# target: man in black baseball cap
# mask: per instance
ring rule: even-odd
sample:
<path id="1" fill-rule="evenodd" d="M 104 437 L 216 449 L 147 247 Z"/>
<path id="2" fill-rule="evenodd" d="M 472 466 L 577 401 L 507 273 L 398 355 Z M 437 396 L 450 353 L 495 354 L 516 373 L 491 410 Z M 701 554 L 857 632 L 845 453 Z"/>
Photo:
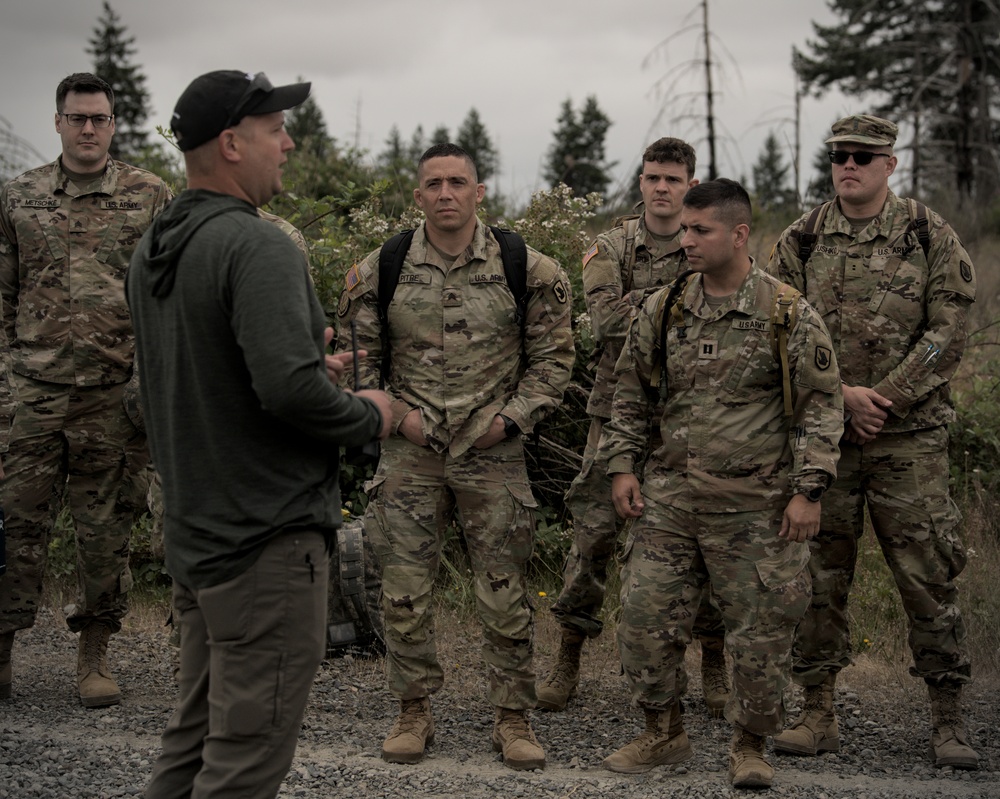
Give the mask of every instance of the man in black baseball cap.
<path id="1" fill-rule="evenodd" d="M 307 82 L 274 87 L 263 72 L 254 74 L 233 70 L 218 70 L 199 76 L 188 86 L 177 102 L 171 120 L 171 127 L 180 149 L 187 152 L 218 136 L 224 130 L 238 124 L 244 117 L 261 115 L 290 109 L 302 103 L 308 96 L 311 84 Z"/>
<path id="2" fill-rule="evenodd" d="M 126 288 L 142 370 L 140 389 L 149 444 L 164 487 L 166 568 L 173 580 L 173 613 L 180 632 L 179 700 L 144 795 L 148 799 L 192 796 L 274 798 L 291 763 L 312 680 L 324 654 L 329 543 L 341 521 L 338 475 L 340 446 L 359 446 L 389 435 L 392 412 L 388 396 L 376 390 L 345 393 L 327 376 L 326 319 L 311 282 L 306 259 L 282 230 L 259 217 L 257 210 L 282 189 L 282 169 L 294 144 L 284 126 L 284 112 L 307 98 L 309 83 L 274 88 L 264 76 L 225 71 L 197 77 L 178 100 L 172 126 L 184 155 L 188 187 L 163 211 L 141 240 L 129 265 Z M 342 370 L 350 355 L 331 355 L 333 371 Z"/>

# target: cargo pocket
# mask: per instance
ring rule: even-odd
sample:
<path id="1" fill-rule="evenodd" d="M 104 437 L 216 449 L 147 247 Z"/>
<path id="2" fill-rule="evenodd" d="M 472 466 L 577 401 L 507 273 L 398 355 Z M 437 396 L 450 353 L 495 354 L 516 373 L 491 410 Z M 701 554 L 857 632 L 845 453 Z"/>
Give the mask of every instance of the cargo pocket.
<path id="1" fill-rule="evenodd" d="M 960 513 L 953 500 L 949 497 L 944 507 L 930 512 L 930 516 L 933 526 L 934 546 L 943 566 L 947 571 L 947 579 L 950 581 L 961 574 L 967 564 L 967 553 L 963 543 L 958 533 L 961 518 Z"/>
<path id="2" fill-rule="evenodd" d="M 769 557 L 756 561 L 755 566 L 764 589 L 758 601 L 758 623 L 764 627 L 773 629 L 783 626 L 790 620 L 797 620 L 804 616 L 811 598 L 811 580 L 808 568 L 809 550 L 807 542 L 790 542 L 779 552 Z"/>
<path id="3" fill-rule="evenodd" d="M 212 675 L 222 675 L 218 681 L 221 685 L 222 701 L 221 714 L 223 735 L 235 737 L 255 737 L 269 734 L 281 721 L 285 654 L 271 649 L 249 649 L 245 647 L 228 648 L 223 645 L 217 645 L 212 648 Z"/>
<path id="4" fill-rule="evenodd" d="M 492 557 L 497 564 L 506 564 L 524 565 L 530 558 L 533 550 L 534 538 L 534 520 L 533 509 L 538 507 L 529 486 L 525 483 L 507 483 L 507 502 L 497 504 L 506 507 L 507 520 L 498 519 L 497 529 L 506 530 L 498 541 Z"/>

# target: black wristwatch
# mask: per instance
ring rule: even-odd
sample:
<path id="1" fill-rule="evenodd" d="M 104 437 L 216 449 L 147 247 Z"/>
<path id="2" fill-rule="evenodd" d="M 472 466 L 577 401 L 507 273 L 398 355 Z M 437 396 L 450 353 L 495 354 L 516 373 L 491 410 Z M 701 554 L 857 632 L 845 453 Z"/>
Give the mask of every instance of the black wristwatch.
<path id="1" fill-rule="evenodd" d="M 521 430 L 518 424 L 510 418 L 502 414 L 498 415 L 503 419 L 504 423 L 505 434 L 508 439 L 516 436 L 520 434 Z"/>
<path id="2" fill-rule="evenodd" d="M 804 496 L 811 502 L 819 502 L 826 490 L 824 487 L 815 487 L 804 493 Z"/>

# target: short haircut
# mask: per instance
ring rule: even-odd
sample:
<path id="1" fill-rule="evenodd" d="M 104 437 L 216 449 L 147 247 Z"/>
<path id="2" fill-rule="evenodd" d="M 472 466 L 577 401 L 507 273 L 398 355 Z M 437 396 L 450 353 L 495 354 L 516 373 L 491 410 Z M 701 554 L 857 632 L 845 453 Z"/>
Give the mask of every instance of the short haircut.
<path id="1" fill-rule="evenodd" d="M 696 155 L 694 149 L 683 140 L 671 137 L 663 137 L 649 145 L 644 152 L 642 159 L 643 165 L 647 162 L 666 163 L 680 163 L 686 167 L 689 179 L 694 176 L 696 165 Z M 644 167 L 641 163 L 639 172 L 641 175 Z"/>
<path id="2" fill-rule="evenodd" d="M 699 184 L 688 190 L 683 200 L 684 207 L 696 209 L 716 208 L 716 217 L 735 227 L 741 223 L 750 226 L 752 218 L 752 208 L 749 195 L 741 184 L 731 179 L 721 178 Z"/>
<path id="3" fill-rule="evenodd" d="M 56 104 L 57 112 L 61 114 L 65 106 L 65 100 L 68 93 L 73 92 L 85 94 L 92 93 L 104 93 L 109 101 L 112 115 L 114 114 L 115 98 L 112 87 L 104 80 L 90 73 L 74 73 L 63 79 L 58 85 L 56 93 Z"/>
<path id="4" fill-rule="evenodd" d="M 462 158 L 466 160 L 470 166 L 474 178 L 474 182 L 478 183 L 478 171 L 474 160 L 469 153 L 459 146 L 453 143 L 448 142 L 433 145 L 425 151 L 418 161 L 417 168 L 418 179 L 425 162 L 433 158 L 454 156 Z"/>

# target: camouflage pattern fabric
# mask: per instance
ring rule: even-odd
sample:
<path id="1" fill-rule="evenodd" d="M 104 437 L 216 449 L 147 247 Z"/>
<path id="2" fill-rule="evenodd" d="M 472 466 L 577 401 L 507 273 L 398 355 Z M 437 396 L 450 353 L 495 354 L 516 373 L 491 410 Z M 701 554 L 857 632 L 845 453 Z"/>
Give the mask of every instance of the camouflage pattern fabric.
<path id="1" fill-rule="evenodd" d="M 17 375 L 19 402 L 13 423 L 10 449 L 5 457 L 2 502 L 7 515 L 8 572 L 0 579 L 0 634 L 32 626 L 39 606 L 49 537 L 65 492 L 75 520 L 78 556 L 79 596 L 68 613 L 68 624 L 75 633 L 97 618 L 117 631 L 127 610 L 127 594 L 132 582 L 128 562 L 133 508 L 120 501 L 119 489 L 125 469 L 125 451 L 131 440 L 141 435 L 122 412 L 122 385 L 76 387 L 45 383 Z"/>
<path id="2" fill-rule="evenodd" d="M 528 247 L 528 295 L 524 342 L 515 318 L 516 303 L 506 284 L 499 246 L 486 226 L 479 222 L 472 244 L 450 267 L 427 241 L 422 224 L 415 232 L 388 312 L 391 377 L 385 389 L 393 400 L 394 428 L 413 408 L 421 408 L 425 434 L 433 451 L 459 456 L 488 430 L 498 412 L 513 420 L 523 433 L 531 433 L 535 423 L 560 403 L 574 364 L 570 286 L 566 275 L 556 262 Z M 377 298 L 378 249 L 348 272 L 338 311 L 340 330 L 338 350 L 350 350 L 350 321 L 356 318 L 359 346 L 369 352 L 361 364 L 361 386 L 378 386 L 382 350 Z"/>
<path id="3" fill-rule="evenodd" d="M 446 526 L 454 519 L 460 522 L 472 565 L 477 609 L 483 625 L 483 654 L 488 670 L 488 701 L 494 706 L 515 709 L 534 709 L 536 701 L 532 656 L 532 610 L 525 580 L 525 567 L 533 548 L 534 525 L 531 511 L 536 505 L 528 484 L 521 439 L 508 439 L 486 450 L 471 448 L 457 458 L 415 445 L 399 435 L 385 441 L 378 470 L 366 489 L 370 500 L 364 521 L 382 567 L 383 608 L 387 650 L 387 673 L 390 692 L 404 700 L 428 696 L 442 688 L 444 676 L 437 655 L 431 591 L 439 569 Z"/>
<path id="4" fill-rule="evenodd" d="M 870 387 L 894 402 L 884 427 L 873 442 L 860 446 L 843 441 L 839 477 L 824 499 L 822 530 L 812 543 L 813 601 L 796 639 L 793 669 L 797 682 L 815 686 L 850 662 L 850 637 L 846 607 L 866 510 L 896 583 L 910 624 L 909 642 L 913 656 L 912 672 L 930 682 L 968 680 L 971 669 L 954 579 L 966 563 L 959 532 L 960 516 L 948 492 L 947 424 L 955 418 L 948 386 L 965 348 L 968 310 L 975 297 L 976 279 L 971 260 L 954 231 L 939 215 L 929 210 L 931 248 L 926 258 L 914 232 L 906 232 L 910 222 L 907 203 L 890 192 L 881 213 L 855 235 L 837 204 L 830 208 L 807 265 L 801 265 L 794 233 L 805 225 L 805 216 L 783 233 L 772 254 L 768 270 L 802 290 L 828 323 L 845 384 Z"/>
<path id="5" fill-rule="evenodd" d="M 531 670 L 532 616 L 523 571 L 532 549 L 534 500 L 530 491 L 520 438 L 507 439 L 484 451 L 472 446 L 500 413 L 513 420 L 524 434 L 561 401 L 574 363 L 569 282 L 559 264 L 529 248 L 527 272 L 528 299 L 523 339 L 514 297 L 506 286 L 499 246 L 483 223 L 478 223 L 472 243 L 450 266 L 427 241 L 422 225 L 415 231 L 389 311 L 390 374 L 386 390 L 392 399 L 396 429 L 407 412 L 419 407 L 428 447 L 418 447 L 397 434 L 383 444 L 381 461 L 370 485 L 365 524 L 382 566 L 389 689 L 402 699 L 425 697 L 440 688 L 444 676 L 437 659 L 430 593 L 439 566 L 444 530 L 454 520 L 461 524 L 472 561 L 479 613 L 484 627 L 484 655 L 489 671 L 491 704 L 517 710 L 535 707 L 534 676 Z M 378 386 L 382 347 L 377 300 L 378 250 L 349 271 L 340 304 L 340 349 L 350 349 L 350 320 L 357 319 L 358 345 L 370 354 L 361 363 L 361 385 Z"/>
<path id="6" fill-rule="evenodd" d="M 327 656 L 340 656 L 347 654 L 370 657 L 384 654 L 384 628 L 381 605 L 382 593 L 381 568 L 369 536 L 365 534 L 363 519 L 357 518 L 346 521 L 337 531 L 337 544 L 331 553 L 327 610 L 328 636 Z M 354 640 L 347 642 L 335 640 L 333 634 L 336 625 L 348 625 Z M 344 547 L 344 540 L 348 535 L 357 546 Z M 350 560 L 343 555 L 346 548 L 355 556 Z M 356 592 L 354 596 L 345 595 L 348 590 Z M 363 606 L 360 610 L 357 605 L 358 601 Z"/>
<path id="7" fill-rule="evenodd" d="M 573 628 L 591 637 L 599 636 L 604 625 L 599 616 L 604 601 L 607 571 L 622 526 L 611 502 L 611 481 L 604 468 L 596 463 L 598 444 L 605 419 L 610 417 L 615 384 L 614 368 L 623 347 L 627 330 L 645 298 L 661 286 L 671 283 L 684 268 L 684 253 L 680 245 L 680 233 L 664 244 L 646 230 L 644 208 L 640 203 L 638 219 L 631 222 L 635 227 L 634 255 L 629 253 L 627 222 L 599 235 L 585 254 L 582 270 L 587 305 L 595 338 L 599 346 L 595 351 L 596 374 L 587 409 L 592 418 L 581 469 L 566 494 L 565 502 L 573 517 L 573 539 L 563 571 L 563 586 L 551 611 L 563 626 Z M 698 633 L 703 636 L 720 637 L 725 632 L 721 616 L 706 596 L 699 612 Z"/>
<path id="8" fill-rule="evenodd" d="M 622 577 L 622 618 L 618 628 L 619 648 L 635 701 L 646 708 L 666 709 L 677 696 L 676 670 L 691 635 L 700 594 L 709 579 L 727 629 L 726 646 L 734 661 L 733 687 L 725 718 L 761 735 L 782 729 L 781 689 L 787 680 L 792 635 L 808 601 L 808 546 L 778 538 L 782 514 L 791 495 L 827 485 L 835 473 L 843 411 L 839 379 L 830 339 L 816 313 L 800 297 L 797 320 L 788 337 L 794 412 L 790 419 L 784 415 L 782 375 L 770 341 L 771 308 L 781 284 L 754 266 L 738 291 L 713 310 L 704 297 L 701 275 L 694 276 L 683 296 L 684 324 L 671 325 L 665 345 L 659 341 L 667 288 L 648 299 L 634 322 L 619 363 L 612 419 L 605 425 L 599 456 L 608 461 L 608 473 L 632 473 L 649 441 L 648 416 L 655 407 L 660 412 L 660 442 L 646 461 L 643 479 L 644 512 L 632 525 Z M 660 346 L 668 347 L 666 401 L 657 406 Z"/>
<path id="9" fill-rule="evenodd" d="M 644 480 L 645 511 L 634 525 L 626 545 L 627 568 L 623 570 L 622 614 L 617 631 L 620 656 L 634 702 L 647 709 L 666 710 L 683 694 L 683 686 L 677 685 L 677 672 L 692 637 L 695 613 L 709 581 L 728 630 L 725 645 L 732 658 L 733 689 L 723 714 L 727 720 L 760 735 L 774 734 L 783 728 L 785 711 L 781 695 L 788 684 L 792 642 L 796 625 L 807 609 L 809 594 L 808 545 L 789 541 L 777 536 L 783 509 L 738 513 L 693 513 L 656 501 L 672 478 L 655 468 Z"/>
<path id="10" fill-rule="evenodd" d="M 80 598 L 69 613 L 69 627 L 76 632 L 96 617 L 118 630 L 127 607 L 129 535 L 140 486 L 122 488 L 127 448 L 131 464 L 139 475 L 145 471 L 145 439 L 125 414 L 123 387 L 132 375 L 134 339 L 123 285 L 132 251 L 151 221 L 170 199 L 169 189 L 154 174 L 111 160 L 104 174 L 83 187 L 68 179 L 59 160 L 12 179 L 0 192 L 0 289 L 4 329 L 3 371 L 14 375 L 17 404 L 4 463 L 7 476 L 0 488 L 0 500 L 8 514 L 8 549 L 15 554 L 0 587 L 0 632 L 31 626 L 36 612 L 49 532 L 65 493 L 76 525 L 79 560 Z"/>

